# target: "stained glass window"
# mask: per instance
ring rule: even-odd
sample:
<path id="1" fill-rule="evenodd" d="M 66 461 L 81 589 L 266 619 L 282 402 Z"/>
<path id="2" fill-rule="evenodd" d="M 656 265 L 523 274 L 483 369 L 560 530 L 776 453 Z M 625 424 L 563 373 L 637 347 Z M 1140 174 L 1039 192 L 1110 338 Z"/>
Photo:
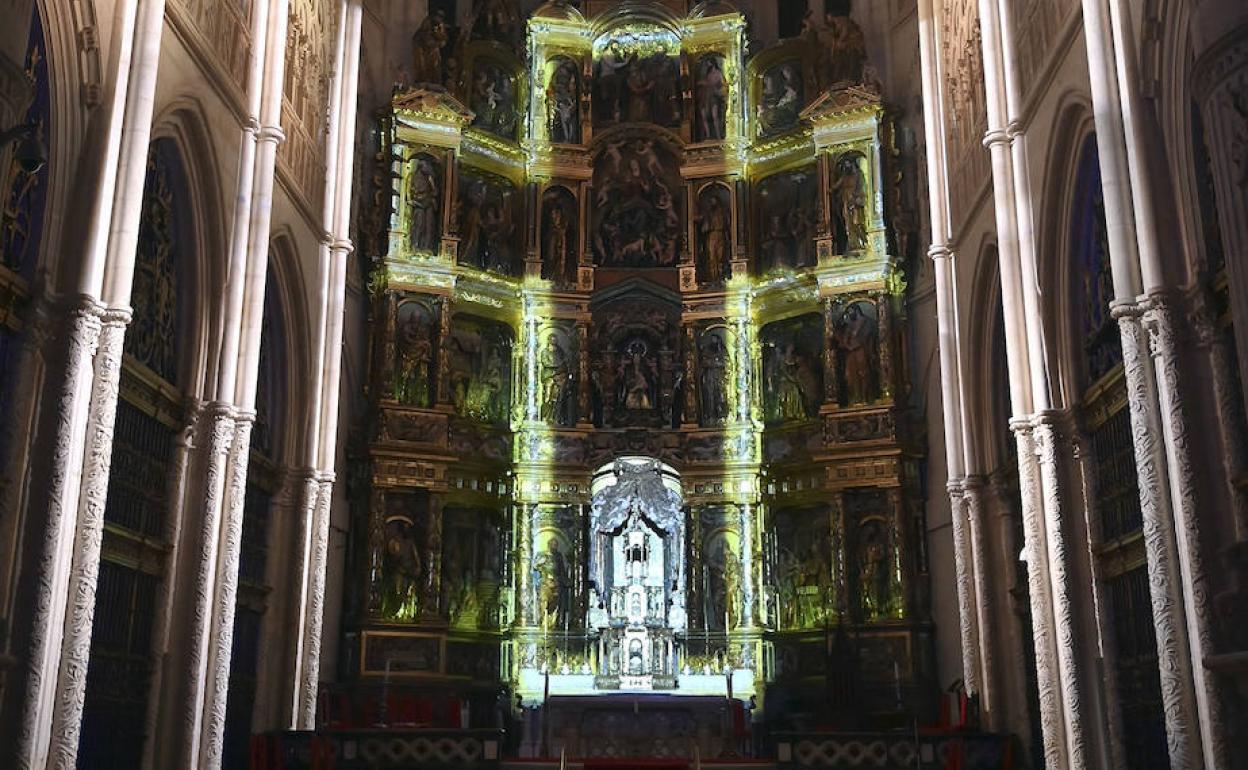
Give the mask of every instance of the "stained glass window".
<path id="1" fill-rule="evenodd" d="M 22 167 L 14 156 L 3 174 L 4 207 L 0 214 L 0 255 L 4 266 L 28 278 L 33 276 L 42 234 L 48 172 L 47 163 L 32 173 Z M 32 126 L 45 147 L 50 125 L 50 92 L 42 21 L 36 9 L 32 17 L 24 66 L 24 71 L 31 84 L 31 98 L 22 122 Z"/>
<path id="2" fill-rule="evenodd" d="M 1095 382 L 1123 361 L 1118 327 L 1110 313 L 1110 303 L 1114 296 L 1098 154 L 1095 136 L 1089 136 L 1081 149 L 1076 181 L 1071 252 L 1074 257 L 1072 273 L 1079 302 L 1076 306 L 1081 313 L 1080 331 L 1086 366 L 1086 386 Z"/>

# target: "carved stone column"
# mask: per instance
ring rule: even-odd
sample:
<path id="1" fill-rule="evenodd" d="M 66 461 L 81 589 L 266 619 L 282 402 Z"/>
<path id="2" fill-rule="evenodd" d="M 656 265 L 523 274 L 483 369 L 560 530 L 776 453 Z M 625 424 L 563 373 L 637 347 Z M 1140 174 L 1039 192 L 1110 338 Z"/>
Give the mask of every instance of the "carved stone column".
<path id="1" fill-rule="evenodd" d="M 320 654 L 322 639 L 326 572 L 328 565 L 328 546 L 333 490 L 333 476 L 326 474 L 316 474 L 306 479 L 304 494 L 313 504 L 311 512 L 305 509 L 301 511 L 310 530 L 307 572 L 307 595 L 303 602 L 306 608 L 301 630 L 302 635 L 298 677 L 299 687 L 296 718 L 296 729 L 310 730 L 315 728 L 316 700 L 319 688 Z"/>
<path id="2" fill-rule="evenodd" d="M 973 578 L 973 567 L 964 480 L 950 480 L 947 485 L 951 506 L 951 522 L 955 554 L 955 576 L 959 615 L 963 676 L 967 692 L 980 693 L 982 689 L 979 652 L 982 648 L 979 631 L 979 619 L 977 614 Z"/>
<path id="3" fill-rule="evenodd" d="M 424 561 L 427 568 L 426 582 L 424 594 L 424 614 L 428 617 L 438 617 L 440 613 L 442 544 L 444 501 L 440 494 L 429 494 L 427 526 Z"/>
<path id="4" fill-rule="evenodd" d="M 835 324 L 839 305 L 833 297 L 826 297 L 822 299 L 823 308 L 824 330 L 824 397 L 825 403 L 834 406 L 840 406 L 840 396 L 838 362 Z"/>
<path id="5" fill-rule="evenodd" d="M 536 506 L 530 503 L 517 503 L 512 506 L 515 522 L 514 559 L 515 563 L 514 572 L 516 590 L 515 625 L 519 627 L 532 627 L 535 623 L 532 590 L 532 570 L 533 542 L 532 520 L 536 513 Z"/>
<path id="6" fill-rule="evenodd" d="M 590 352 L 588 326 L 588 320 L 577 320 L 576 327 L 578 345 L 577 350 L 578 368 L 577 391 L 577 422 L 584 426 L 592 425 L 590 389 Z"/>
<path id="7" fill-rule="evenodd" d="M 1203 661 L 1217 653 L 1212 626 L 1209 585 L 1203 559 L 1202 537 L 1196 499 L 1197 475 L 1192 463 L 1187 414 L 1180 386 L 1178 342 L 1170 296 L 1155 292 L 1144 301 L 1142 319 L 1155 374 L 1159 416 L 1166 442 L 1174 534 L 1181 588 L 1191 673 L 1197 713 L 1204 728 L 1200 735 L 1208 763 L 1223 765 L 1230 761 L 1225 739 L 1225 728 L 1218 685 Z"/>
<path id="8" fill-rule="evenodd" d="M 1001 638 L 992 608 L 989 581 L 992 577 L 985 549 L 987 537 L 987 520 L 982 478 L 970 475 L 963 482 L 963 493 L 973 578 L 974 603 L 979 634 L 979 645 L 978 650 L 982 708 L 990 717 L 997 706 L 995 651 L 1001 645 Z"/>
<path id="9" fill-rule="evenodd" d="M 683 394 L 683 413 L 681 421 L 683 425 L 692 427 L 698 425 L 700 421 L 697 387 L 697 358 L 698 354 L 695 324 L 687 321 L 684 326 L 684 334 L 683 377 L 684 381 Z"/>
<path id="10" fill-rule="evenodd" d="M 84 454 L 83 437 L 92 388 L 92 360 L 99 341 L 103 308 L 89 297 L 80 297 L 62 305 L 63 318 L 52 326 L 50 342 L 63 351 L 52 363 L 55 385 L 44 395 L 54 413 L 46 444 L 34 451 L 48 459 L 35 469 L 48 479 L 35 491 L 45 503 L 27 514 L 43 528 L 26 548 L 23 561 L 30 565 L 33 598 L 28 636 L 25 641 L 25 690 L 16 744 L 15 766 L 23 770 L 44 767 L 51 751 L 53 718 L 59 699 L 59 663 L 66 629 L 69 577 L 75 543 L 76 511 L 74 506 L 80 482 L 76 466 Z"/>
<path id="11" fill-rule="evenodd" d="M 449 295 L 441 297 L 439 319 L 440 321 L 438 347 L 439 354 L 437 360 L 438 366 L 437 405 L 447 407 L 453 406 L 453 396 L 451 384 L 451 365 L 450 356 L 444 353 L 450 350 L 450 341 L 454 308 L 454 299 Z"/>
<path id="12" fill-rule="evenodd" d="M 879 362 L 878 391 L 880 400 L 888 401 L 892 399 L 894 391 L 894 341 L 893 318 L 893 296 L 887 292 L 882 292 L 876 299 L 876 303 L 878 315 L 878 329 L 877 333 Z"/>

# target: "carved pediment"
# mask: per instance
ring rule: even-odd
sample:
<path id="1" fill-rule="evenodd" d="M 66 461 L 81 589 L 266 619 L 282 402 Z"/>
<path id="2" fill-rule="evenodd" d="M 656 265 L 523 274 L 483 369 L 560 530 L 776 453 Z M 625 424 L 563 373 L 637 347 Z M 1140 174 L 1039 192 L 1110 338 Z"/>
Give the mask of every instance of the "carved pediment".
<path id="1" fill-rule="evenodd" d="M 474 113 L 447 91 L 443 89 L 420 86 L 394 95 L 391 106 L 395 115 L 458 127 L 466 126 L 474 119 Z"/>
<path id="2" fill-rule="evenodd" d="M 839 118 L 852 114 L 873 111 L 883 108 L 880 93 L 873 88 L 863 85 L 851 85 L 830 89 L 824 92 L 812 103 L 801 112 L 799 119 L 816 123 Z"/>

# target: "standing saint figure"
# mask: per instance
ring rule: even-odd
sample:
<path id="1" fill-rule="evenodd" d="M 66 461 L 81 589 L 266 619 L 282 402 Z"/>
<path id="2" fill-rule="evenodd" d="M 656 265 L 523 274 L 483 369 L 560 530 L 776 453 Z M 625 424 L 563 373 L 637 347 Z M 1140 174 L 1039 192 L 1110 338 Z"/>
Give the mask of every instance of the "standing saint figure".
<path id="1" fill-rule="evenodd" d="M 863 177 L 856 156 L 848 155 L 841 158 L 837 164 L 837 176 L 832 185 L 832 197 L 845 231 L 845 252 L 850 253 L 866 250 L 868 244 L 865 186 Z"/>
<path id="2" fill-rule="evenodd" d="M 422 157 L 417 159 L 410 181 L 408 203 L 411 210 L 410 225 L 410 236 L 413 249 L 417 251 L 434 251 L 437 237 L 439 201 L 439 184 L 432 164 L 429 159 Z"/>
<path id="3" fill-rule="evenodd" d="M 568 612 L 570 581 L 571 577 L 566 560 L 557 541 L 552 537 L 547 543 L 546 551 L 538 554 L 534 569 L 537 578 L 539 595 L 540 620 L 544 626 L 552 626 L 557 629 L 564 627 L 568 621 Z"/>
<path id="4" fill-rule="evenodd" d="M 859 303 L 854 303 L 845 312 L 836 328 L 836 341 L 842 352 L 842 369 L 846 386 L 845 400 L 847 404 L 867 403 L 873 399 L 874 394 L 872 386 L 873 364 L 876 358 L 876 336 L 873 322 L 863 311 Z"/>
<path id="5" fill-rule="evenodd" d="M 726 127 L 725 81 L 720 60 L 714 56 L 707 56 L 703 58 L 701 75 L 697 84 L 698 124 L 700 128 L 700 139 L 704 141 L 720 140 L 725 138 Z"/>
<path id="6" fill-rule="evenodd" d="M 560 425 L 564 424 L 565 406 L 572 376 L 567 355 L 552 333 L 548 338 L 540 357 L 541 405 L 541 419 Z"/>
<path id="7" fill-rule="evenodd" d="M 729 417 L 727 390 L 729 370 L 729 355 L 719 334 L 712 333 L 702 351 L 699 390 L 704 425 L 720 424 Z"/>
<path id="8" fill-rule="evenodd" d="M 399 333 L 398 346 L 398 363 L 396 377 L 395 397 L 400 403 L 411 406 L 424 407 L 428 405 L 429 393 L 429 373 L 432 354 L 432 347 L 427 328 L 416 314 L 412 314 L 404 323 Z"/>
<path id="9" fill-rule="evenodd" d="M 773 388 L 775 403 L 773 412 L 776 419 L 783 420 L 800 420 L 806 417 L 806 398 L 802 374 L 802 360 L 794 344 L 790 342 L 778 353 Z"/>
<path id="10" fill-rule="evenodd" d="M 551 203 L 547 220 L 547 224 L 545 244 L 545 260 L 548 272 L 547 277 L 558 285 L 567 282 L 568 233 L 569 225 L 561 201 L 554 199 Z"/>
<path id="11" fill-rule="evenodd" d="M 704 252 L 704 281 L 708 283 L 717 283 L 723 280 L 725 276 L 724 266 L 728 262 L 731 241 L 729 215 L 720 197 L 714 190 L 704 197 L 699 226 Z"/>
<path id="12" fill-rule="evenodd" d="M 448 35 L 445 20 L 445 13 L 441 10 L 435 10 L 427 16 L 412 38 L 413 53 L 411 79 L 412 84 L 441 84 L 443 72 L 442 59 L 442 51 L 448 40 Z"/>

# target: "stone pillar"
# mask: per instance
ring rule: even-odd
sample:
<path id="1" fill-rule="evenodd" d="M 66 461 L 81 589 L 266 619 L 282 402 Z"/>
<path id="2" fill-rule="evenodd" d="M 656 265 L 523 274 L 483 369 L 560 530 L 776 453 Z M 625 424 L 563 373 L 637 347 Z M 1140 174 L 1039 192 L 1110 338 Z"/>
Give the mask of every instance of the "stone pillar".
<path id="1" fill-rule="evenodd" d="M 838 363 L 836 335 L 836 317 L 839 307 L 834 297 L 823 297 L 824 341 L 824 400 L 826 404 L 833 406 L 840 406 L 840 397 Z"/>
<path id="2" fill-rule="evenodd" d="M 577 414 L 577 422 L 585 426 L 592 424 L 592 410 L 590 394 L 590 378 L 589 359 L 590 355 L 588 325 L 588 320 L 577 320 L 576 325 L 578 347 Z"/>
<path id="3" fill-rule="evenodd" d="M 684 344 L 683 367 L 684 375 L 682 424 L 686 426 L 697 426 L 700 422 L 697 380 L 697 360 L 698 356 L 696 330 L 694 324 L 687 321 L 684 325 Z"/>
<path id="4" fill-rule="evenodd" d="M 79 243 L 83 252 L 76 296 L 65 309 L 61 340 L 65 353 L 51 376 L 60 385 L 40 408 L 50 414 L 51 451 L 46 466 L 33 468 L 31 490 L 37 490 L 28 512 L 31 546 L 40 555 L 30 563 L 33 599 L 24 653 L 27 672 L 13 759 L 15 768 L 75 766 L 86 682 L 120 374 L 123 334 L 130 318 L 128 301 L 141 207 L 164 11 L 164 0 L 147 0 L 128 5 L 118 16 L 114 30 L 117 70 L 107 75 L 106 107 L 100 126 L 102 151 L 92 157 L 81 180 L 95 192 L 86 202 L 86 235 Z M 20 29 L 27 30 L 28 5 Z M 21 610 L 14 620 L 26 624 Z"/>
<path id="5" fill-rule="evenodd" d="M 437 405 L 448 409 L 453 408 L 454 403 L 451 382 L 451 361 L 448 355 L 442 354 L 437 357 L 438 368 Z M 449 350 L 454 310 L 454 300 L 449 294 L 441 298 L 440 307 L 440 323 L 438 343 L 440 352 Z"/>
<path id="6" fill-rule="evenodd" d="M 882 292 L 876 299 L 878 318 L 877 336 L 879 361 L 878 382 L 878 398 L 885 401 L 891 401 L 894 391 L 894 342 L 893 319 L 893 295 L 888 292 Z"/>

